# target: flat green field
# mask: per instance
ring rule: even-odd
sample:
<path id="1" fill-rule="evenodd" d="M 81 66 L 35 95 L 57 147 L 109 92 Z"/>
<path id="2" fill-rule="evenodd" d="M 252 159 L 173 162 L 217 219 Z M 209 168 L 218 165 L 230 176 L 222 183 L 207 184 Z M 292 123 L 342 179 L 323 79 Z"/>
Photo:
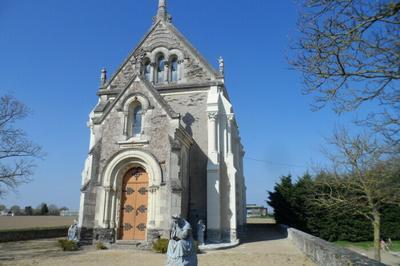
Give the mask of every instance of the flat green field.
<path id="1" fill-rule="evenodd" d="M 336 241 L 335 244 L 341 247 L 345 247 L 346 248 L 350 247 L 354 247 L 366 250 L 372 249 L 373 247 L 373 242 L 371 241 L 358 242 L 340 241 Z M 397 241 L 392 241 L 392 245 L 388 248 L 392 251 L 400 251 L 400 240 L 395 240 Z"/>
<path id="2" fill-rule="evenodd" d="M 251 217 L 247 218 L 247 223 L 250 224 L 275 224 L 275 220 L 274 218 L 262 217 L 263 218 L 256 217 L 252 217 L 250 218 Z"/>
<path id="3" fill-rule="evenodd" d="M 0 231 L 15 229 L 41 228 L 52 227 L 70 226 L 77 217 L 71 216 L 0 216 Z"/>

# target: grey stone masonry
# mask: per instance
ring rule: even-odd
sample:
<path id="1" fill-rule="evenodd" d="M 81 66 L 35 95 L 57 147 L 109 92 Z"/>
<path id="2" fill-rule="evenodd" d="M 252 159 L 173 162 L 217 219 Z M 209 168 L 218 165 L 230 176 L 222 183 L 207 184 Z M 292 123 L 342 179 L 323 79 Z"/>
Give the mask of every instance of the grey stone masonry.
<path id="1" fill-rule="evenodd" d="M 338 247 L 337 246 L 322 239 L 311 235 L 296 229 L 288 227 L 284 225 L 280 225 L 282 231 L 286 232 L 289 239 L 307 256 L 314 261 L 317 265 L 326 266 L 347 266 L 351 265 L 358 266 L 364 265 L 377 266 L 384 266 L 385 264 L 379 262 L 368 258 L 350 250 Z"/>
<path id="2" fill-rule="evenodd" d="M 208 239 L 218 241 L 236 241 L 241 219 L 237 215 L 243 213 L 240 206 L 245 206 L 243 197 L 239 197 L 244 188 L 242 165 L 238 162 L 242 160 L 240 139 L 236 122 L 231 124 L 227 122 L 228 117 L 234 118 L 233 110 L 224 83 L 223 72 L 216 71 L 174 26 L 167 11 L 166 1 L 160 0 L 157 14 L 149 31 L 109 79 L 106 70 L 102 68 L 98 93 L 99 100 L 89 116 L 90 146 L 82 176 L 81 199 L 79 219 L 80 239 L 82 243 L 89 244 L 98 241 L 120 244 L 136 241 L 150 243 L 155 239 L 168 237 L 173 213 L 187 219 L 193 227 L 201 220 L 207 225 Z M 140 181 L 144 189 L 128 194 L 126 178 L 135 169 L 140 169 L 147 173 L 147 182 Z M 133 218 L 132 208 L 139 209 L 135 204 L 139 204 L 141 219 Z M 140 203 L 136 200 L 139 191 L 143 196 Z"/>

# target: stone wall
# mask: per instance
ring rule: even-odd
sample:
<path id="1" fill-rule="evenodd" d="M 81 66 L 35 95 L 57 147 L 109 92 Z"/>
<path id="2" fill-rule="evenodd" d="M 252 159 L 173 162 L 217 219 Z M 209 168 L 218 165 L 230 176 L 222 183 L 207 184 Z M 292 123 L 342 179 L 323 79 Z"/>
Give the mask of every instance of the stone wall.
<path id="1" fill-rule="evenodd" d="M 189 186 L 190 198 L 189 215 L 188 220 L 193 225 L 197 223 L 198 219 L 206 220 L 206 189 L 207 171 L 206 173 L 208 159 L 207 154 L 208 137 L 207 132 L 207 116 L 205 111 L 207 103 L 207 92 L 208 88 L 200 88 L 199 90 L 190 93 L 186 92 L 180 93 L 163 93 L 162 95 L 175 112 L 181 114 L 182 122 L 188 134 L 192 136 L 195 142 L 191 148 L 189 156 L 189 170 L 190 182 Z"/>
<path id="2" fill-rule="evenodd" d="M 3 242 L 19 241 L 26 240 L 40 239 L 49 238 L 63 237 L 67 237 L 68 231 L 68 227 L 61 227 L 57 228 L 44 228 L 26 229 L 12 230 L 4 231 L 0 231 L 0 243 Z"/>
<path id="3" fill-rule="evenodd" d="M 329 266 L 367 265 L 376 266 L 385 265 L 379 262 L 368 258 L 350 250 L 338 247 L 334 244 L 296 229 L 288 227 L 284 225 L 280 225 L 281 230 L 287 235 L 289 240 L 307 256 L 312 260 L 318 265 Z"/>

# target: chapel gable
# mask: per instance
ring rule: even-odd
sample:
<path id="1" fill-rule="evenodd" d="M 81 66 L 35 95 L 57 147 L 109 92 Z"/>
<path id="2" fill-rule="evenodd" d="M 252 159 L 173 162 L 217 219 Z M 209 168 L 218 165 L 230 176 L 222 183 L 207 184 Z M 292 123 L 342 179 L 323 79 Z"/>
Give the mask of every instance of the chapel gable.
<path id="1" fill-rule="evenodd" d="M 169 19 L 158 19 L 152 27 L 149 32 L 139 44 L 137 48 L 132 52 L 110 80 L 104 87 L 108 87 L 112 89 L 125 87 L 131 78 L 136 74 L 143 76 L 148 81 L 156 86 L 164 86 L 185 83 L 195 83 L 215 80 L 219 75 L 214 69 L 185 38 L 172 24 Z"/>

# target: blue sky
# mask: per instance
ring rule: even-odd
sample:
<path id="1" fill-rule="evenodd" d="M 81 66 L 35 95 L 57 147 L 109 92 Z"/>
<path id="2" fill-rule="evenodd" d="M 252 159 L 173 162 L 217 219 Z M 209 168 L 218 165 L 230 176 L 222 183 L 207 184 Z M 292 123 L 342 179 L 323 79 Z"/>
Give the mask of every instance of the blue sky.
<path id="1" fill-rule="evenodd" d="M 99 84 L 100 69 L 105 66 L 110 74 L 114 72 L 151 26 L 152 18 L 156 14 L 157 0 L 120 0 L 116 1 L 94 0 L 80 1 L 76 0 L 0 0 L 0 95 L 10 93 L 28 105 L 32 111 L 31 116 L 20 123 L 30 137 L 42 146 L 47 155 L 44 160 L 39 161 L 33 181 L 20 187 L 18 193 L 10 193 L 0 202 L 9 206 L 14 204 L 36 206 L 42 202 L 52 203 L 78 210 L 79 203 L 80 175 L 88 150 L 89 132 L 86 126 L 89 112 L 97 102 L 96 92 Z M 226 67 L 226 83 L 237 117 L 246 154 L 244 162 L 248 203 L 266 204 L 267 190 L 271 190 L 281 175 L 290 173 L 296 177 L 317 164 L 325 163 L 320 147 L 335 125 L 349 122 L 350 115 L 339 117 L 328 109 L 317 112 L 310 111 L 311 96 L 301 95 L 301 81 L 297 73 L 289 69 L 286 58 L 290 55 L 289 43 L 296 35 L 297 8 L 292 0 L 278 1 L 252 0 L 245 1 L 207 0 L 198 1 L 170 0 L 167 7 L 175 25 L 204 56 L 217 68 L 217 58 L 222 54 Z"/>

